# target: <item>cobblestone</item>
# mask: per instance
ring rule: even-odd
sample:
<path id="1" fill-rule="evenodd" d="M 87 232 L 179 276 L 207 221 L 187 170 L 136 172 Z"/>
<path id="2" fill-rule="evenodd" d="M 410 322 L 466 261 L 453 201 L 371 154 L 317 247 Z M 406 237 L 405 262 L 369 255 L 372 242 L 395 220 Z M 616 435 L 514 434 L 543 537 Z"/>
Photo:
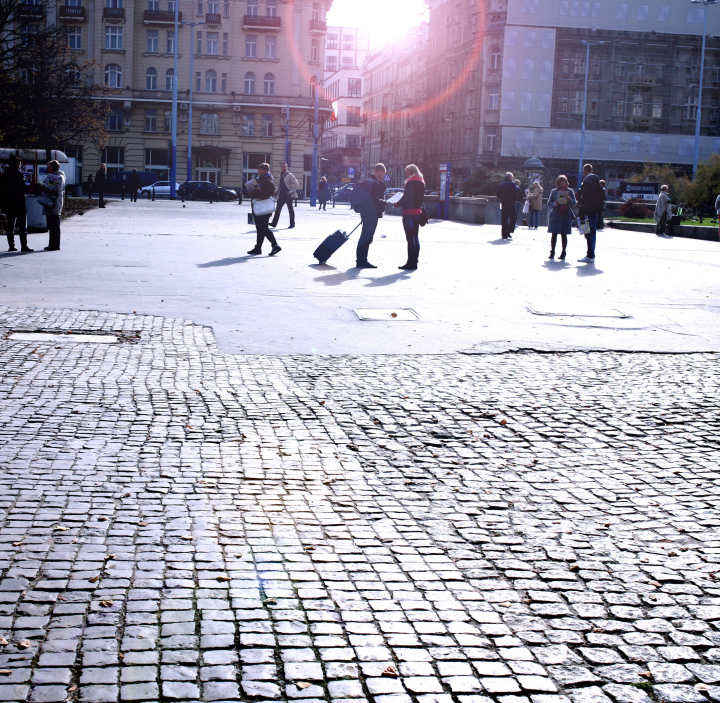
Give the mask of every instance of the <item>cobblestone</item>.
<path id="1" fill-rule="evenodd" d="M 116 331 L 138 340 L 117 346 L 0 340 L 0 643 L 0 701 L 231 701 L 241 699 L 390 703 L 640 703 L 705 703 L 718 700 L 720 688 L 720 426 L 718 357 L 711 355 L 582 354 L 550 355 L 355 357 L 239 357 L 219 354 L 210 330 L 180 320 L 66 310 L 1 309 L 3 328 Z"/>

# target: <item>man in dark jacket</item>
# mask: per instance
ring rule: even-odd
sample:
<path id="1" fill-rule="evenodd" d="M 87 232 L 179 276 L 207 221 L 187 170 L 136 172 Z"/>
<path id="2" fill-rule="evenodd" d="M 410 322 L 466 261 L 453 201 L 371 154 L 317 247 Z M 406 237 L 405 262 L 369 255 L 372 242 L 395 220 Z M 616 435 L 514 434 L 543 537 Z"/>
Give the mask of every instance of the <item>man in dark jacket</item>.
<path id="1" fill-rule="evenodd" d="M 357 185 L 353 190 L 351 204 L 354 210 L 360 214 L 363 225 L 356 252 L 356 267 L 374 269 L 378 267 L 368 262 L 369 247 L 373 240 L 379 219 L 383 216 L 385 205 L 383 198 L 385 191 L 384 179 L 386 172 L 386 168 L 382 163 L 378 163 L 375 167 L 372 175 L 365 181 Z"/>
<path id="2" fill-rule="evenodd" d="M 2 211 L 5 215 L 7 223 L 7 238 L 10 252 L 16 251 L 14 236 L 14 230 L 17 222 L 22 253 L 34 251 L 27 246 L 25 184 L 24 178 L 20 170 L 21 160 L 12 153 L 9 158 L 7 167 L 0 178 L 0 204 Z"/>
<path id="3" fill-rule="evenodd" d="M 136 169 L 133 169 L 131 174 L 129 178 L 129 183 L 130 197 L 131 201 L 137 202 L 137 193 L 142 187 L 142 182 L 140 177 Z"/>
<path id="4" fill-rule="evenodd" d="M 593 167 L 590 163 L 583 166 L 583 180 L 577 195 L 577 199 L 579 206 L 579 221 L 587 220 L 590 229 L 585 235 L 587 243 L 587 255 L 579 260 L 579 262 L 594 263 L 597 225 L 598 217 L 604 208 L 605 198 L 605 191 L 601 184 L 598 176 L 593 173 Z"/>
<path id="5" fill-rule="evenodd" d="M 523 195 L 520 189 L 513 183 L 514 176 L 511 172 L 507 172 L 502 183 L 498 186 L 496 195 L 501 204 L 501 231 L 503 239 L 512 239 L 512 233 L 516 225 L 517 218 L 516 205 L 518 201 L 523 199 Z"/>
<path id="6" fill-rule="evenodd" d="M 104 196 L 106 185 L 106 164 L 101 163 L 100 167 L 96 173 L 95 186 L 98 191 L 99 195 L 99 208 L 105 208 Z"/>

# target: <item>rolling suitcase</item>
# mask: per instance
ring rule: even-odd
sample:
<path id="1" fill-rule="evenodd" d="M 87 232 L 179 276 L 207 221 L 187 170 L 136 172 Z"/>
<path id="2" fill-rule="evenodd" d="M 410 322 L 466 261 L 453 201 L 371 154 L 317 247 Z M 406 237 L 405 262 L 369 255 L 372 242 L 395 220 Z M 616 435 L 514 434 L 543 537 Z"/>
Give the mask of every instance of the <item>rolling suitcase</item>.
<path id="1" fill-rule="evenodd" d="M 313 254 L 313 257 L 317 259 L 319 264 L 325 264 L 330 257 L 346 242 L 352 234 L 362 223 L 358 223 L 358 225 L 348 234 L 340 230 L 336 231 L 325 239 L 318 247 Z"/>

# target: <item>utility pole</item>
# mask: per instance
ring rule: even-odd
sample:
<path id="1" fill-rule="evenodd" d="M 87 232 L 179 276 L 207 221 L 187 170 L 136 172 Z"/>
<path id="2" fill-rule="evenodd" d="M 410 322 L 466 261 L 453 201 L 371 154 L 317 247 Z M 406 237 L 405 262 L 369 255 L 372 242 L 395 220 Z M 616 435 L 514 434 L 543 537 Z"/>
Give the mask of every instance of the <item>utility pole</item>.
<path id="1" fill-rule="evenodd" d="M 319 129 L 318 125 L 319 113 L 319 94 L 320 90 L 319 69 L 316 76 L 315 89 L 314 114 L 313 135 L 312 169 L 311 174 L 311 184 L 310 205 L 314 208 L 316 204 L 316 197 L 318 176 L 317 172 L 318 150 Z"/>
<path id="2" fill-rule="evenodd" d="M 289 129 L 290 125 L 289 118 L 290 111 L 289 102 L 287 104 L 287 108 L 285 128 L 285 147 L 284 160 L 288 165 L 288 169 L 290 166 L 290 159 L 289 146 L 290 148 L 289 139 Z"/>
<path id="3" fill-rule="evenodd" d="M 175 200 L 176 196 L 177 164 L 177 126 L 178 104 L 178 50 L 179 28 L 179 0 L 174 0 L 174 26 L 173 57 L 172 101 L 171 124 L 170 168 L 170 198 Z"/>
<path id="4" fill-rule="evenodd" d="M 708 5 L 717 4 L 717 0 L 691 0 L 691 3 L 696 4 L 702 3 L 704 7 L 703 32 L 702 38 L 701 59 L 699 82 L 699 90 L 698 103 L 696 115 L 695 140 L 693 166 L 693 179 L 696 175 L 699 161 L 700 140 L 701 130 L 701 121 L 704 71 L 707 25 Z"/>
<path id="5" fill-rule="evenodd" d="M 192 134 L 193 112 L 193 83 L 195 79 L 194 74 L 194 53 L 195 49 L 194 42 L 194 27 L 205 24 L 205 22 L 198 22 L 196 23 L 186 23 L 191 27 L 190 66 L 190 84 L 189 93 L 188 116 L 188 143 L 187 166 L 187 181 L 193 180 L 192 175 Z"/>
<path id="6" fill-rule="evenodd" d="M 583 178 L 584 157 L 585 141 L 588 92 L 589 70 L 589 64 L 590 50 L 591 46 L 603 45 L 605 42 L 601 41 L 593 43 L 584 40 L 580 42 L 586 46 L 586 59 L 584 89 L 583 114 L 581 131 L 580 154 L 578 172 L 577 188 L 580 188 Z"/>

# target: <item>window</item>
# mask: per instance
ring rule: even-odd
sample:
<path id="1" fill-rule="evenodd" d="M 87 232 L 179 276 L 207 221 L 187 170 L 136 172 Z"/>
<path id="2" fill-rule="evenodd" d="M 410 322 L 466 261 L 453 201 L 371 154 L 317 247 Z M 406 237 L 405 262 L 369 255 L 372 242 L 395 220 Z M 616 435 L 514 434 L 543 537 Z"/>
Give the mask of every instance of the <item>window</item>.
<path id="1" fill-rule="evenodd" d="M 242 122 L 243 126 L 242 132 L 243 136 L 254 136 L 255 116 L 254 114 L 243 114 L 242 118 L 244 118 Z"/>
<path id="2" fill-rule="evenodd" d="M 343 56 L 342 59 L 342 68 L 353 68 L 354 64 L 354 60 L 352 56 Z"/>
<path id="3" fill-rule="evenodd" d="M 317 21 L 322 19 L 321 18 L 321 6 L 319 2 L 313 2 L 312 17 L 312 19 Z"/>
<path id="4" fill-rule="evenodd" d="M 167 7 L 168 5 L 168 12 L 173 12 L 174 14 L 175 8 L 175 0 L 168 0 Z"/>
<path id="5" fill-rule="evenodd" d="M 160 9 L 160 4 L 159 0 L 148 0 L 148 10 L 151 11 L 159 11 Z"/>
<path id="6" fill-rule="evenodd" d="M 218 0 L 208 0 L 207 6 L 207 10 L 209 14 L 219 15 L 219 4 Z"/>
<path id="7" fill-rule="evenodd" d="M 202 0 L 198 0 L 198 5 L 197 14 L 198 16 L 202 16 L 203 14 L 203 5 Z"/>
<path id="8" fill-rule="evenodd" d="M 660 96 L 654 96 L 654 100 L 652 108 L 652 117 L 656 119 L 662 118 L 663 108 L 663 98 Z"/>
<path id="9" fill-rule="evenodd" d="M 559 14 L 562 15 L 569 15 L 569 0 L 560 0 Z"/>
<path id="10" fill-rule="evenodd" d="M 696 120 L 698 100 L 697 96 L 686 96 L 685 103 L 683 109 L 683 119 L 688 120 Z"/>
<path id="11" fill-rule="evenodd" d="M 490 60 L 490 70 L 499 70 L 501 63 L 501 53 L 499 47 L 494 47 L 491 49 Z"/>
<path id="12" fill-rule="evenodd" d="M 551 97 L 549 93 L 540 93 L 538 96 L 538 112 L 550 112 Z"/>
<path id="13" fill-rule="evenodd" d="M 687 12 L 687 23 L 692 24 L 702 24 L 704 18 L 703 9 L 699 8 L 690 8 Z"/>
<path id="14" fill-rule="evenodd" d="M 505 38 L 505 46 L 517 46 L 518 42 L 518 31 L 513 29 L 506 29 Z"/>
<path id="15" fill-rule="evenodd" d="M 124 170 L 124 147 L 104 147 L 102 160 L 106 165 L 109 172 L 115 172 L 119 170 Z"/>
<path id="16" fill-rule="evenodd" d="M 637 19 L 640 21 L 647 21 L 649 16 L 649 5 L 642 4 L 638 6 L 637 13 Z"/>
<path id="17" fill-rule="evenodd" d="M 206 72 L 205 77 L 205 92 L 213 93 L 217 92 L 217 74 L 215 70 L 210 69 Z"/>
<path id="18" fill-rule="evenodd" d="M 514 79 L 516 74 L 516 62 L 514 58 L 507 58 L 505 62 L 504 71 L 504 78 L 509 79 Z"/>
<path id="19" fill-rule="evenodd" d="M 108 26 L 105 29 L 105 49 L 112 49 L 119 50 L 123 48 L 122 41 L 122 27 Z"/>
<path id="20" fill-rule="evenodd" d="M 545 81 L 552 80 L 552 65 L 549 60 L 545 60 L 541 62 L 540 76 L 540 80 Z"/>
<path id="21" fill-rule="evenodd" d="M 274 115 L 264 114 L 262 116 L 262 137 L 273 137 L 273 133 Z"/>
<path id="22" fill-rule="evenodd" d="M 219 135 L 219 115 L 216 113 L 206 112 L 201 114 L 201 118 L 200 122 L 201 126 L 200 133 L 204 135 Z"/>
<path id="23" fill-rule="evenodd" d="M 642 117 L 644 113 L 644 104 L 643 95 L 639 93 L 633 95 L 632 112 L 632 116 L 637 117 Z"/>
<path id="24" fill-rule="evenodd" d="M 270 73 L 266 73 L 264 77 L 264 95 L 275 95 L 275 79 L 274 74 Z"/>
<path id="25" fill-rule="evenodd" d="M 170 30 L 166 32 L 166 53 L 174 53 L 175 49 L 175 34 L 174 30 Z"/>
<path id="26" fill-rule="evenodd" d="M 490 86 L 489 89 L 487 107 L 488 110 L 499 110 L 499 86 Z"/>
<path id="27" fill-rule="evenodd" d="M 246 35 L 245 40 L 245 57 L 257 57 L 257 35 Z"/>
<path id="28" fill-rule="evenodd" d="M 311 40 L 310 61 L 317 62 L 319 59 L 319 39 L 314 38 Z"/>
<path id="29" fill-rule="evenodd" d="M 348 97 L 361 97 L 361 89 L 362 79 L 358 78 L 348 78 Z"/>
<path id="30" fill-rule="evenodd" d="M 658 22 L 668 22 L 669 20 L 670 10 L 669 6 L 662 6 L 658 8 Z"/>
<path id="31" fill-rule="evenodd" d="M 223 56 L 228 54 L 228 50 L 229 34 L 227 33 L 223 33 L 222 44 L 222 52 Z"/>
<path id="32" fill-rule="evenodd" d="M 168 133 L 172 131 L 172 110 L 164 110 L 164 132 Z"/>
<path id="33" fill-rule="evenodd" d="M 218 55 L 219 32 L 206 32 L 206 54 L 211 55 Z"/>
<path id="34" fill-rule="evenodd" d="M 112 88 L 122 88 L 122 71 L 120 66 L 116 64 L 110 64 L 105 67 L 104 75 L 105 85 Z"/>
<path id="35" fill-rule="evenodd" d="M 105 0 L 105 7 L 109 9 L 123 9 L 123 0 Z"/>
<path id="36" fill-rule="evenodd" d="M 504 92 L 502 100 L 502 109 L 505 110 L 510 110 L 510 111 L 514 110 L 514 92 Z"/>
<path id="37" fill-rule="evenodd" d="M 521 12 L 525 14 L 536 14 L 538 11 L 538 0 L 522 0 L 521 5 Z"/>
<path id="38" fill-rule="evenodd" d="M 326 72 L 333 72 L 337 71 L 337 56 L 326 56 Z"/>
<path id="39" fill-rule="evenodd" d="M 530 111 L 532 108 L 532 93 L 528 92 L 522 92 L 521 95 L 521 104 L 520 109 L 523 111 Z"/>
<path id="40" fill-rule="evenodd" d="M 485 151 L 490 152 L 496 152 L 497 131 L 497 127 L 486 127 L 485 132 Z"/>
<path id="41" fill-rule="evenodd" d="M 652 155 L 656 155 L 660 153 L 661 149 L 661 137 L 650 137 L 649 152 Z"/>
<path id="42" fill-rule="evenodd" d="M 277 0 L 266 0 L 266 17 L 277 17 Z"/>
<path id="43" fill-rule="evenodd" d="M 342 50 L 354 50 L 354 35 L 345 35 L 345 33 L 342 37 Z"/>
<path id="44" fill-rule="evenodd" d="M 247 12 L 246 14 L 253 17 L 258 15 L 258 0 L 247 0 Z"/>
<path id="45" fill-rule="evenodd" d="M 529 30 L 525 32 L 524 43 L 525 47 L 536 47 L 536 42 L 537 32 Z"/>
<path id="46" fill-rule="evenodd" d="M 167 167 L 169 163 L 168 153 L 168 149 L 152 148 L 145 148 L 145 163 L 146 167 Z"/>
<path id="47" fill-rule="evenodd" d="M 265 37 L 265 58 L 270 59 L 276 59 L 276 37 L 271 37 L 267 36 L 269 37 Z"/>
<path id="48" fill-rule="evenodd" d="M 347 126 L 360 126 L 361 122 L 361 108 L 358 106 L 347 106 Z"/>
<path id="49" fill-rule="evenodd" d="M 157 86 L 158 74 L 156 69 L 151 67 L 147 69 L 146 74 L 146 81 L 145 90 L 157 90 Z"/>
<path id="50" fill-rule="evenodd" d="M 346 135 L 346 146 L 350 148 L 360 148 L 360 135 Z"/>
<path id="51" fill-rule="evenodd" d="M 145 109 L 145 132 L 157 132 L 157 109 Z"/>
<path id="52" fill-rule="evenodd" d="M 108 115 L 106 123 L 106 127 L 108 131 L 122 131 L 123 127 L 123 113 L 121 108 L 112 108 Z"/>
<path id="53" fill-rule="evenodd" d="M 338 49 L 338 34 L 327 34 L 326 49 Z"/>
<path id="54" fill-rule="evenodd" d="M 627 19 L 628 9 L 628 4 L 624 3 L 620 3 L 617 7 L 616 19 L 625 21 Z"/>
<path id="55" fill-rule="evenodd" d="M 522 77 L 526 80 L 532 80 L 534 76 L 534 62 L 530 59 L 526 59 L 523 63 L 523 72 Z"/>
<path id="56" fill-rule="evenodd" d="M 253 72 L 249 72 L 245 74 L 244 83 L 244 93 L 250 95 L 255 94 L 255 83 L 256 77 Z"/>
<path id="57" fill-rule="evenodd" d="M 202 86 L 202 77 L 200 72 L 196 72 L 195 77 L 195 90 L 200 93 Z"/>
<path id="58" fill-rule="evenodd" d="M 78 49 L 78 50 L 82 48 L 81 39 L 81 27 L 66 27 L 66 33 L 68 45 L 69 49 Z"/>
<path id="59" fill-rule="evenodd" d="M 68 7 L 80 7 L 81 5 L 81 1 L 79 0 L 65 0 L 65 6 Z"/>
<path id="60" fill-rule="evenodd" d="M 159 30 L 147 30 L 147 46 L 146 51 L 150 53 L 159 53 Z"/>
<path id="61" fill-rule="evenodd" d="M 223 16 L 227 18 L 229 17 L 229 13 L 230 3 L 226 0 L 223 4 Z"/>

